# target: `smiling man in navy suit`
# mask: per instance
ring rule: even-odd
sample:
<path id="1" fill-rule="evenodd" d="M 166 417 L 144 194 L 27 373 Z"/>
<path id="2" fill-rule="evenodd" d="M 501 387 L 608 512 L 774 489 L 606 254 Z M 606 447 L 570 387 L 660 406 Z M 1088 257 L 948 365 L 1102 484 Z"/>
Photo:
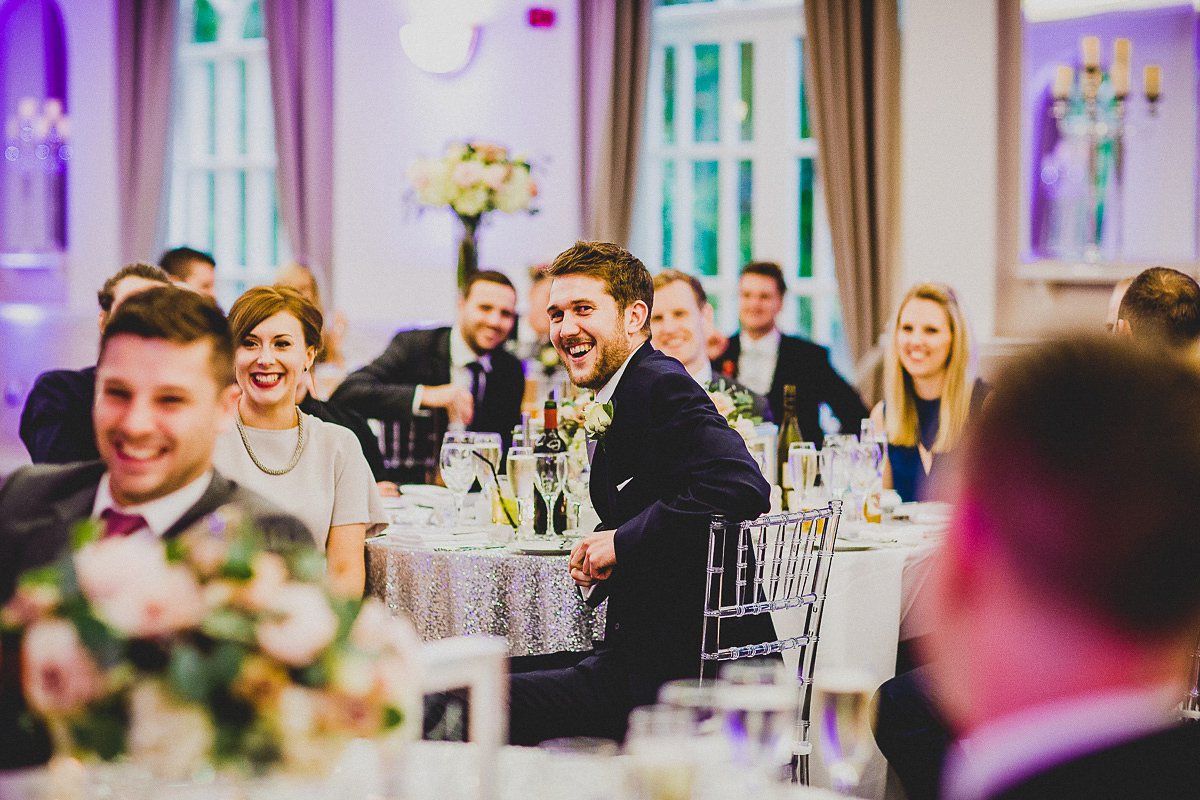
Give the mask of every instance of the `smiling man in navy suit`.
<path id="1" fill-rule="evenodd" d="M 570 558 L 571 575 L 592 603 L 609 598 L 605 641 L 571 667 L 512 675 L 510 741 L 527 745 L 553 737 L 589 735 L 622 739 L 631 708 L 654 702 L 659 685 L 670 679 L 698 676 L 709 522 L 714 512 L 735 520 L 753 518 L 769 509 L 769 489 L 741 438 L 717 412 L 710 399 L 678 361 L 657 352 L 650 345 L 649 321 L 654 292 L 651 275 L 636 257 L 612 243 L 579 242 L 556 258 L 548 272 L 553 281 L 549 299 L 551 339 L 575 385 L 597 391 L 598 402 L 612 402 L 612 421 L 596 439 L 592 465 L 591 498 L 602 523 L 575 547 Z M 773 639 L 770 621 L 763 615 L 739 632 L 737 644 Z"/>

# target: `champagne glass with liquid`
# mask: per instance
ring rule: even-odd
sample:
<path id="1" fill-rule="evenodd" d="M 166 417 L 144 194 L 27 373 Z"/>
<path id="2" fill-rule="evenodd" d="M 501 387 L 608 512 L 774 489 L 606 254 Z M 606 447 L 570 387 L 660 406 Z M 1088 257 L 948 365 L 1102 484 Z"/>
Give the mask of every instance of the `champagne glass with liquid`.
<path id="1" fill-rule="evenodd" d="M 788 465 L 791 472 L 793 492 L 798 496 L 794 504 L 795 508 L 805 508 L 807 503 L 811 501 L 819 468 L 818 454 L 814 442 L 795 442 L 790 445 L 788 455 Z"/>
<path id="2" fill-rule="evenodd" d="M 535 477 L 535 457 L 530 447 L 510 447 L 507 459 L 507 471 L 517 504 L 518 517 L 517 538 L 532 538 L 533 532 Z"/>
<path id="3" fill-rule="evenodd" d="M 825 672 L 814 682 L 814 701 L 816 734 L 820 740 L 823 755 L 833 787 L 840 794 L 849 795 L 855 792 L 870 754 L 873 738 L 871 730 L 871 698 L 877 684 L 867 674 L 857 670 L 843 669 Z"/>

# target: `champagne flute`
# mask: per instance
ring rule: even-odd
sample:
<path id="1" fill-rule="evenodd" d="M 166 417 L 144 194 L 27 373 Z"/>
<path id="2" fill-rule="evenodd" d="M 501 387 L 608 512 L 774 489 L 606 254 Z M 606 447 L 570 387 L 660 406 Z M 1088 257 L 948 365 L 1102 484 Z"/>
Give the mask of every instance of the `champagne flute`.
<path id="1" fill-rule="evenodd" d="M 820 465 L 822 484 L 827 489 L 830 500 L 841 500 L 850 485 L 850 468 L 849 459 L 845 447 L 828 441 L 820 452 Z"/>
<path id="2" fill-rule="evenodd" d="M 590 461 L 587 456 L 586 450 L 580 449 L 568 450 L 566 477 L 564 487 L 570 506 L 570 524 L 572 531 L 579 535 L 581 522 L 583 504 L 588 502 L 590 489 Z"/>
<path id="3" fill-rule="evenodd" d="M 851 795 L 857 787 L 870 754 L 873 738 L 871 730 L 871 698 L 876 685 L 865 672 L 844 669 L 824 673 L 816 680 L 814 687 L 817 731 L 833 787 L 840 794 Z"/>
<path id="4" fill-rule="evenodd" d="M 878 444 L 872 439 L 867 439 L 848 448 L 851 462 L 851 486 L 855 500 L 855 507 L 851 517 L 856 520 L 866 519 L 863 510 L 867 493 L 871 485 L 878 476 L 881 463 L 881 454 Z"/>
<path id="5" fill-rule="evenodd" d="M 567 472 L 567 452 L 557 452 L 555 453 L 535 453 L 535 479 L 537 490 L 541 495 L 547 510 L 547 535 L 553 535 L 553 511 L 555 507 L 555 499 L 563 489 Z"/>
<path id="6" fill-rule="evenodd" d="M 477 465 L 478 478 L 483 495 L 490 504 L 497 487 L 496 480 L 501 468 L 502 440 L 498 433 L 482 432 L 474 432 L 472 440 L 477 454 L 477 458 L 482 459 Z M 488 462 L 486 466 L 482 461 Z"/>
<path id="7" fill-rule="evenodd" d="M 789 448 L 788 457 L 788 466 L 791 472 L 793 492 L 798 494 L 798 498 L 794 504 L 796 508 L 803 508 L 814 488 L 818 471 L 818 455 L 814 442 L 792 442 Z"/>
<path id="8" fill-rule="evenodd" d="M 793 751 L 799 714 L 800 688 L 796 675 L 780 662 L 735 661 L 723 667 L 716 685 L 715 701 L 723 715 L 725 732 L 734 764 L 747 769 L 749 780 L 771 784 L 784 781 Z"/>
<path id="9" fill-rule="evenodd" d="M 463 519 L 463 507 L 466 495 L 476 478 L 475 450 L 473 444 L 458 442 L 444 442 L 439 455 L 439 464 L 442 481 L 454 496 L 455 508 L 454 526 L 461 526 Z"/>
<path id="10" fill-rule="evenodd" d="M 624 748 L 630 759 L 633 795 L 636 800 L 688 800 L 693 797 L 700 759 L 696 748 L 694 716 L 689 710 L 665 705 L 635 707 L 630 714 Z"/>
<path id="11" fill-rule="evenodd" d="M 530 538 L 533 534 L 535 477 L 535 457 L 530 447 L 510 447 L 507 459 L 507 471 L 517 504 L 518 514 L 517 538 Z"/>

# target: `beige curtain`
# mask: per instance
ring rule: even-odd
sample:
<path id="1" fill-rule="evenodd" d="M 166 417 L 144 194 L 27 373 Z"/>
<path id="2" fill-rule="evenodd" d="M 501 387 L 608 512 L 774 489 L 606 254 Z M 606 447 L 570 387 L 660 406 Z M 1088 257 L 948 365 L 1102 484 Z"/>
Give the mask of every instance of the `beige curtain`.
<path id="1" fill-rule="evenodd" d="M 650 23 L 653 0 L 588 0 L 580 4 L 581 192 L 582 231 L 585 239 L 607 241 L 626 246 L 629 237 L 647 82 L 650 44 Z"/>
<path id="2" fill-rule="evenodd" d="M 805 2 L 807 92 L 814 115 L 839 290 L 849 348 L 859 366 L 860 379 L 873 371 L 863 362 L 888 324 L 896 291 L 896 227 L 899 192 L 899 81 L 900 59 L 897 0 L 836 0 L 829 2 Z M 870 385 L 859 385 L 868 403 L 875 394 Z"/>

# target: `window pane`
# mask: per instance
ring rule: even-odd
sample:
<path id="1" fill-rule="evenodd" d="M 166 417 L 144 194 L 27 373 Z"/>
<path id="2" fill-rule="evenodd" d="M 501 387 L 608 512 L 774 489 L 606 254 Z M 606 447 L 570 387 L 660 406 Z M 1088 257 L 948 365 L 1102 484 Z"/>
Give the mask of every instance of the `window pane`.
<path id="1" fill-rule="evenodd" d="M 675 173 L 675 160 L 666 160 L 663 165 L 662 186 L 662 265 L 669 267 L 673 265 L 674 201 Z"/>
<path id="2" fill-rule="evenodd" d="M 675 108 L 675 85 L 676 81 L 675 68 L 675 47 L 665 47 L 664 52 L 663 122 L 663 142 L 669 144 L 675 142 L 675 130 L 674 126 Z"/>
<path id="3" fill-rule="evenodd" d="M 243 155 L 247 154 L 247 68 L 245 59 L 236 60 L 238 84 L 238 94 L 237 109 L 239 120 L 239 139 L 238 152 Z"/>
<path id="4" fill-rule="evenodd" d="M 716 276 L 718 268 L 719 161 L 697 161 L 694 166 L 694 234 L 693 249 L 694 269 L 702 275 Z"/>
<path id="5" fill-rule="evenodd" d="M 261 3 L 260 0 L 253 0 L 247 11 L 243 31 L 243 38 L 247 39 L 264 38 L 264 30 Z"/>
<path id="6" fill-rule="evenodd" d="M 806 95 L 805 46 L 804 39 L 798 39 L 799 58 L 798 77 L 798 90 L 799 94 L 798 98 L 799 118 L 798 123 L 799 137 L 804 140 L 812 137 L 809 112 Z"/>
<path id="7" fill-rule="evenodd" d="M 812 277 L 813 254 L 814 182 L 814 166 L 812 158 L 802 158 L 798 160 L 799 174 L 798 219 L 798 277 Z"/>
<path id="8" fill-rule="evenodd" d="M 799 296 L 797 299 L 797 324 L 796 328 L 797 334 L 804 338 L 809 339 L 813 339 L 813 311 L 812 298 L 809 296 Z"/>
<path id="9" fill-rule="evenodd" d="M 701 44 L 695 46 L 696 69 L 695 74 L 695 109 L 694 142 L 719 142 L 719 66 L 720 44 Z"/>
<path id="10" fill-rule="evenodd" d="M 746 264 L 752 260 L 753 227 L 752 212 L 753 178 L 752 161 L 742 160 L 739 164 L 738 195 L 739 209 L 739 239 L 741 264 Z"/>
<path id="11" fill-rule="evenodd" d="M 216 134 L 216 116 L 217 112 L 216 85 L 216 64 L 210 61 L 206 66 L 208 93 L 207 133 L 208 155 L 215 155 L 217 151 Z"/>
<path id="12" fill-rule="evenodd" d="M 245 170 L 238 170 L 239 186 L 239 199 L 241 212 L 238 216 L 240 223 L 238 233 L 238 243 L 239 265 L 248 265 L 247 250 L 247 226 L 253 223 L 250 218 L 250 212 L 247 206 L 247 179 Z"/>
<path id="13" fill-rule="evenodd" d="M 740 46 L 740 106 L 739 110 L 740 118 L 740 140 L 745 141 L 752 141 L 754 136 L 753 125 L 753 93 L 754 71 L 754 45 L 750 42 L 742 42 Z"/>
<path id="14" fill-rule="evenodd" d="M 219 24 L 218 15 L 209 0 L 195 0 L 194 8 L 192 41 L 198 43 L 209 43 L 217 41 Z"/>
<path id="15" fill-rule="evenodd" d="M 206 243 L 206 250 L 211 253 L 216 250 L 216 174 L 209 170 L 206 177 L 207 202 L 206 215 L 207 220 Z"/>

